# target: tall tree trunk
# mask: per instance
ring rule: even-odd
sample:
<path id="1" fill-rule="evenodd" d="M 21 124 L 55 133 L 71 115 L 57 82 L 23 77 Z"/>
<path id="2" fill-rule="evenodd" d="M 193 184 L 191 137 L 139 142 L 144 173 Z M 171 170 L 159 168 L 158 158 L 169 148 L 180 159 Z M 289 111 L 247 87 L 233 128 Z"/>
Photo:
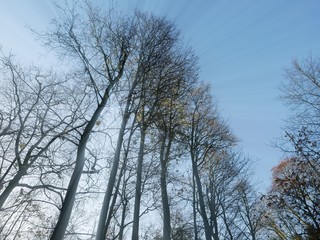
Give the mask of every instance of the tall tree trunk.
<path id="1" fill-rule="evenodd" d="M 218 218 L 217 213 L 215 209 L 217 204 L 215 199 L 212 200 L 215 202 L 211 203 L 212 206 L 210 212 L 211 210 L 211 217 L 210 215 L 211 219 L 211 227 L 212 225 L 214 230 L 213 234 L 213 238 L 216 240 L 219 239 L 218 235 L 219 231 L 218 224 Z"/>
<path id="2" fill-rule="evenodd" d="M 193 198 L 193 204 L 192 202 L 193 210 L 193 218 L 194 232 L 194 236 L 195 240 L 198 240 L 198 236 L 197 221 L 197 211 L 196 194 L 196 186 L 194 172 L 192 175 L 192 182 Z"/>
<path id="3" fill-rule="evenodd" d="M 251 197 L 247 195 L 247 190 L 246 188 L 242 188 L 239 193 L 241 194 L 240 197 L 241 195 L 242 202 L 244 209 L 244 215 L 243 219 L 247 228 L 248 228 L 251 238 L 251 240 L 256 240 L 256 230 L 253 222 L 250 215 L 251 211 L 254 211 L 254 207 L 249 203 L 249 198 Z"/>
<path id="4" fill-rule="evenodd" d="M 119 133 L 118 138 L 115 154 L 109 179 L 106 192 L 104 198 L 103 203 L 100 214 L 97 231 L 96 238 L 96 240 L 104 240 L 106 235 L 106 230 L 105 225 L 109 209 L 110 202 L 112 195 L 113 190 L 115 185 L 117 173 L 119 165 L 122 145 L 126 127 L 130 114 L 129 113 L 129 108 L 130 106 L 132 93 L 133 89 L 132 90 L 128 96 L 122 121 Z"/>
<path id="5" fill-rule="evenodd" d="M 126 166 L 126 159 L 125 161 L 122 165 L 116 185 L 114 195 L 113 193 L 112 201 L 109 207 L 109 209 L 107 215 L 106 224 L 105 222 L 104 229 L 105 235 L 107 235 L 109 226 L 114 213 L 114 208 L 116 204 L 116 202 L 118 195 L 121 182 L 124 170 L 124 169 Z"/>
<path id="6" fill-rule="evenodd" d="M 1 210 L 5 202 L 14 188 L 19 184 L 19 182 L 23 176 L 27 174 L 27 168 L 29 167 L 23 167 L 23 165 L 17 173 L 12 180 L 11 179 L 8 185 L 3 192 L 0 197 L 0 210 Z"/>
<path id="7" fill-rule="evenodd" d="M 208 219 L 206 212 L 205 206 L 204 199 L 200 177 L 198 172 L 197 163 L 196 163 L 194 154 L 193 152 L 191 153 L 192 165 L 193 173 L 195 177 L 198 193 L 200 207 L 200 211 L 203 222 L 204 223 L 205 233 L 206 240 L 212 240 L 212 238 L 213 236 L 215 240 L 219 240 L 215 238 L 212 230 L 209 224 Z"/>
<path id="8" fill-rule="evenodd" d="M 142 126 L 140 140 L 140 144 L 138 156 L 138 164 L 136 174 L 136 178 L 135 199 L 134 210 L 133 225 L 132 236 L 132 240 L 138 240 L 139 238 L 139 230 L 140 210 L 141 193 L 142 179 L 142 170 L 144 154 L 146 130 L 144 126 Z"/>
<path id="9" fill-rule="evenodd" d="M 123 206 L 120 225 L 119 238 L 118 236 L 119 240 L 123 240 L 124 233 L 125 223 L 126 214 L 128 202 L 128 200 L 126 199 L 121 200 L 123 201 Z"/>
<path id="10" fill-rule="evenodd" d="M 222 213 L 224 221 L 224 224 L 226 229 L 229 236 L 228 239 L 233 240 L 234 238 L 232 232 L 230 228 L 230 223 L 228 223 L 228 218 L 226 214 L 226 209 L 223 203 L 221 202 L 220 201 L 221 210 L 222 208 Z"/>
<path id="11" fill-rule="evenodd" d="M 113 215 L 114 207 L 116 203 L 117 198 L 119 191 L 120 186 L 122 178 L 124 175 L 126 169 L 129 150 L 129 149 L 131 142 L 132 137 L 135 130 L 133 129 L 134 121 L 132 124 L 130 133 L 127 144 L 127 148 L 124 152 L 123 164 L 122 164 L 119 175 L 117 184 L 116 185 L 115 193 L 111 204 L 109 208 L 108 214 L 105 226 L 105 232 L 107 233 Z M 120 225 L 120 232 L 122 230 Z M 123 187 L 124 185 L 126 183 L 123 183 Z M 126 181 L 124 178 L 124 182 Z"/>
<path id="12" fill-rule="evenodd" d="M 65 233 L 71 214 L 75 199 L 77 188 L 81 177 L 85 162 L 85 151 L 88 140 L 91 134 L 96 122 L 107 103 L 109 99 L 109 94 L 112 88 L 114 83 L 111 83 L 105 91 L 104 95 L 100 103 L 93 114 L 90 120 L 87 124 L 82 135 L 78 145 L 76 161 L 75 167 L 70 180 L 64 201 L 63 202 L 59 218 L 57 223 L 53 231 L 52 235 L 50 239 L 53 240 L 60 240 L 64 238 Z"/>
<path id="13" fill-rule="evenodd" d="M 210 227 L 214 229 L 213 234 L 213 238 L 215 239 L 219 239 L 218 233 L 219 233 L 218 223 L 217 208 L 218 207 L 217 198 L 219 198 L 219 196 L 217 196 L 216 190 L 214 186 L 215 179 L 211 179 L 210 182 L 210 190 L 207 190 L 207 195 L 209 195 L 208 191 L 212 192 L 211 193 L 210 198 L 209 208 L 210 214 Z M 212 172 L 211 174 L 213 174 Z"/>
<path id="14" fill-rule="evenodd" d="M 166 147 L 167 133 L 165 133 L 163 137 L 160 152 L 161 173 L 160 180 L 161 190 L 161 194 L 163 210 L 163 240 L 170 240 L 171 238 L 171 224 L 170 209 L 168 196 L 167 189 L 167 164 L 169 160 L 169 156 L 171 145 L 171 138 L 169 137 L 167 146 Z"/>
<path id="15" fill-rule="evenodd" d="M 119 240 L 122 240 L 124 236 L 125 223 L 126 215 L 126 214 L 128 210 L 127 208 L 129 201 L 128 197 L 127 199 L 126 190 L 127 192 L 126 188 L 128 185 L 128 179 L 130 179 L 130 176 L 127 180 L 124 172 L 123 182 L 122 185 L 123 185 L 121 197 L 122 197 L 121 203 L 122 205 L 122 211 L 121 220 L 119 228 L 120 228 L 119 235 Z M 127 155 L 129 151 L 130 141 L 132 135 L 130 135 L 128 143 L 128 147 L 126 153 L 126 158 L 127 160 Z M 123 167 L 123 171 L 125 170 Z M 132 131 L 133 133 L 133 130 Z"/>

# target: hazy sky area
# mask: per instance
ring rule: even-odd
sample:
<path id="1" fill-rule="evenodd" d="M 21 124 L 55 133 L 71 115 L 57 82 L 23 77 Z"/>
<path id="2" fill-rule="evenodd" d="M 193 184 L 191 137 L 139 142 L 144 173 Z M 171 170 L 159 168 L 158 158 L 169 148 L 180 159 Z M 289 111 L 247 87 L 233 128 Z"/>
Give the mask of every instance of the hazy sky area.
<path id="1" fill-rule="evenodd" d="M 284 68 L 290 65 L 292 58 L 302 58 L 310 54 L 320 56 L 320 0 L 314 0 L 156 0 L 98 0 L 92 1 L 105 7 L 112 6 L 127 14 L 131 13 L 136 9 L 151 12 L 157 15 L 165 16 L 175 22 L 186 42 L 192 47 L 199 58 L 200 72 L 200 79 L 211 83 L 213 93 L 218 102 L 222 115 L 229 123 L 233 131 L 241 141 L 240 145 L 245 153 L 255 161 L 254 167 L 256 174 L 256 178 L 263 182 L 264 188 L 270 183 L 271 169 L 282 158 L 282 152 L 270 146 L 274 139 L 283 135 L 281 128 L 283 121 L 289 114 L 288 110 L 279 99 L 280 92 L 278 88 L 284 77 Z M 0 44 L 5 52 L 11 51 L 22 61 L 45 64 L 49 61 L 47 57 L 38 55 L 42 50 L 27 26 L 42 30 L 47 29 L 52 18 L 59 17 L 51 0 L 0 0 Z"/>

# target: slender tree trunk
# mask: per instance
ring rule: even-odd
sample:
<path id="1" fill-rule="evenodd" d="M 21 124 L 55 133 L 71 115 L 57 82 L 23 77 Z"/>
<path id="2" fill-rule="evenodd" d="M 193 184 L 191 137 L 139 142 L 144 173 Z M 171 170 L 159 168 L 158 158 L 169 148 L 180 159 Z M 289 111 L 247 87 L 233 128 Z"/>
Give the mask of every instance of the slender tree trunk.
<path id="1" fill-rule="evenodd" d="M 132 240 L 138 240 L 139 238 L 139 230 L 140 210 L 141 191 L 142 181 L 142 170 L 144 154 L 146 130 L 144 126 L 142 126 L 140 140 L 140 144 L 138 156 L 138 163 L 136 175 L 136 180 L 135 199 L 134 210 L 133 225 L 132 236 Z"/>
<path id="2" fill-rule="evenodd" d="M 213 225 L 214 230 L 213 234 L 213 238 L 217 240 L 218 238 L 219 240 L 218 233 L 219 233 L 218 222 L 216 209 L 217 205 L 216 201 L 215 196 L 211 196 L 212 200 L 211 199 L 210 213 L 211 211 L 210 222 L 212 227 Z"/>
<path id="3" fill-rule="evenodd" d="M 107 234 L 110 223 L 114 213 L 114 209 L 118 195 L 119 190 L 123 174 L 124 169 L 126 165 L 126 163 L 123 163 L 123 164 L 120 171 L 117 183 L 116 182 L 115 192 L 113 196 L 112 201 L 107 214 L 107 219 L 104 227 L 105 235 Z"/>
<path id="4" fill-rule="evenodd" d="M 170 213 L 170 209 L 167 190 L 167 163 L 168 163 L 171 144 L 171 140 L 170 137 L 167 145 L 166 147 L 167 133 L 165 133 L 163 137 L 160 152 L 161 173 L 160 180 L 161 188 L 161 192 L 163 211 L 163 240 L 170 240 L 171 238 L 171 226 L 170 219 L 171 221 Z"/>
<path id="5" fill-rule="evenodd" d="M 253 224 L 252 220 L 250 216 L 251 209 L 249 208 L 251 207 L 248 201 L 249 196 L 246 194 L 246 190 L 244 189 L 241 196 L 243 200 L 243 202 L 245 209 L 245 214 L 244 212 L 246 219 L 247 217 L 247 227 L 249 230 L 251 236 L 251 240 L 256 240 L 256 230 Z"/>
<path id="6" fill-rule="evenodd" d="M 124 173 L 123 172 L 124 178 L 123 176 L 123 181 L 122 186 L 123 184 L 122 192 L 122 196 L 121 194 L 122 200 L 121 199 L 122 208 L 122 212 L 120 226 L 119 236 L 119 240 L 122 240 L 124 235 L 125 223 L 127 208 L 129 201 L 126 194 L 126 188 L 128 184 L 128 179 L 130 179 L 131 178 L 126 179 L 125 172 L 125 168 L 123 165 L 123 169 L 122 169 Z M 127 145 L 128 147 L 126 153 L 126 158 L 124 159 L 127 159 L 127 155 L 128 155 L 131 138 L 132 134 L 129 136 L 129 140 Z M 135 130 L 131 130 L 133 134 L 133 132 Z"/>
<path id="7" fill-rule="evenodd" d="M 226 228 L 227 232 L 229 236 L 228 240 L 229 239 L 232 240 L 234 239 L 233 236 L 232 232 L 229 226 L 230 225 L 227 220 L 228 220 L 227 218 L 225 206 L 224 207 L 223 203 L 220 202 L 220 205 L 222 210 L 224 222 L 224 224 Z"/>
<path id="8" fill-rule="evenodd" d="M 197 211 L 196 194 L 196 190 L 195 177 L 193 172 L 192 181 L 193 197 L 193 204 L 192 202 L 193 210 L 193 218 L 194 232 L 194 236 L 195 240 L 198 240 L 198 236 L 197 221 Z"/>
<path id="9" fill-rule="evenodd" d="M 122 145 L 125 132 L 126 125 L 129 118 L 129 108 L 131 101 L 131 95 L 129 95 L 127 100 L 125 109 L 118 137 L 117 145 L 116 149 L 113 163 L 106 192 L 104 197 L 103 204 L 101 209 L 100 216 L 97 229 L 96 240 L 104 240 L 106 235 L 106 230 L 105 225 L 109 209 L 110 202 L 112 195 L 113 190 L 115 185 L 117 173 L 119 165 Z M 132 89 L 131 94 L 133 90 L 134 89 Z"/>
<path id="10" fill-rule="evenodd" d="M 196 165 L 194 153 L 191 153 L 192 163 L 193 172 L 195 177 L 198 192 L 199 202 L 200 206 L 201 216 L 203 220 L 205 230 L 205 234 L 206 240 L 212 240 L 212 238 L 213 236 L 215 240 L 219 240 L 215 238 L 212 230 L 209 224 L 208 219 L 206 212 L 202 187 L 201 181 L 199 176 L 198 169 Z"/>
<path id="11" fill-rule="evenodd" d="M 116 203 L 117 198 L 120 186 L 123 174 L 124 171 L 126 166 L 126 160 L 127 156 L 125 156 L 125 159 L 123 164 L 122 165 L 119 175 L 118 180 L 116 185 L 115 194 L 113 196 L 111 204 L 108 211 L 107 218 L 104 228 L 105 228 L 105 233 L 107 234 L 110 223 L 113 215 L 114 207 Z"/>
<path id="12" fill-rule="evenodd" d="M 127 164 L 128 155 L 132 137 L 134 131 L 133 127 L 134 123 L 132 123 L 131 130 L 128 140 L 127 146 L 127 150 L 125 152 L 124 150 L 124 155 L 122 167 L 121 167 L 118 179 L 118 182 L 117 182 L 114 196 L 112 200 L 112 202 L 108 212 L 108 215 L 105 226 L 105 231 L 107 234 L 112 217 L 117 198 L 119 191 L 120 186 L 122 178 L 125 172 Z M 120 226 L 120 233 L 121 231 L 122 230 Z M 126 183 L 123 183 L 123 187 L 124 185 Z M 124 181 L 126 181 L 125 179 Z"/>
<path id="13" fill-rule="evenodd" d="M 219 196 L 217 196 L 216 190 L 214 184 L 215 181 L 213 173 L 209 173 L 211 174 L 210 186 L 209 184 L 210 190 L 207 189 L 207 194 L 208 196 L 210 191 L 211 192 L 210 199 L 209 207 L 210 213 L 210 227 L 214 229 L 213 234 L 213 238 L 215 239 L 219 239 L 218 232 L 219 234 L 217 211 L 218 204 L 217 202 L 217 198 L 219 198 Z"/>
<path id="14" fill-rule="evenodd" d="M 77 189 L 82 173 L 84 167 L 85 159 L 85 151 L 88 140 L 91 134 L 96 122 L 107 103 L 109 99 L 109 93 L 112 87 L 113 87 L 113 83 L 110 83 L 109 87 L 106 90 L 102 99 L 100 103 L 93 114 L 90 120 L 87 124 L 81 137 L 77 151 L 76 164 L 69 183 L 65 198 L 63 203 L 58 221 L 53 231 L 52 235 L 50 239 L 53 240 L 63 240 L 71 214 L 75 199 Z"/>
<path id="15" fill-rule="evenodd" d="M 17 173 L 12 180 L 11 179 L 8 185 L 3 192 L 0 197 L 0 210 L 2 209 L 5 202 L 11 193 L 14 188 L 19 184 L 19 182 L 23 176 L 27 174 L 27 168 L 29 167 L 23 167 L 23 165 Z"/>
<path id="16" fill-rule="evenodd" d="M 125 199 L 123 201 L 123 207 L 120 226 L 119 236 L 119 240 L 123 240 L 124 231 L 125 225 L 126 212 L 128 201 L 129 200 Z"/>

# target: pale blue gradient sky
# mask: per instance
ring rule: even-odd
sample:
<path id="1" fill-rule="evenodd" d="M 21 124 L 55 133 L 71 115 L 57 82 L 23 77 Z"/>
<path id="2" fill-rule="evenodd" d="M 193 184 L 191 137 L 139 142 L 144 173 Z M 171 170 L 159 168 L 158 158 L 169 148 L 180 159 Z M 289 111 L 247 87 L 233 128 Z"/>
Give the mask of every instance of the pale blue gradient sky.
<path id="1" fill-rule="evenodd" d="M 279 83 L 283 80 L 284 68 L 289 65 L 292 59 L 304 57 L 311 53 L 320 56 L 320 0 L 314 0 L 173 0 L 97 0 L 92 1 L 107 7 L 115 6 L 125 13 L 131 13 L 136 9 L 152 12 L 158 15 L 165 16 L 174 21 L 177 25 L 185 39 L 199 57 L 200 67 L 200 79 L 211 83 L 213 93 L 217 100 L 223 116 L 229 123 L 234 133 L 240 138 L 244 153 L 250 156 L 255 162 L 254 167 L 257 179 L 263 182 L 262 188 L 266 187 L 269 183 L 271 175 L 270 169 L 282 158 L 282 152 L 270 146 L 273 139 L 283 135 L 281 128 L 283 121 L 288 115 L 288 111 L 279 100 Z M 38 57 L 41 50 L 40 43 L 35 41 L 33 35 L 24 27 L 29 26 L 39 29 L 46 29 L 49 25 L 51 19 L 57 15 L 51 0 L 0 0 L 0 43 L 5 51 L 12 50 L 19 58 L 36 63 L 46 61 L 47 57 Z"/>

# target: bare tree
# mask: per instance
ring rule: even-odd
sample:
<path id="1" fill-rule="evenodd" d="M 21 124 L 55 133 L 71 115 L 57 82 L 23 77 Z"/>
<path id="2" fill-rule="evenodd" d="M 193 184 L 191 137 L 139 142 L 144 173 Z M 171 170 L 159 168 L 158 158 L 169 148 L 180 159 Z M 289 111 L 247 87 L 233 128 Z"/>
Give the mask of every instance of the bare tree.
<path id="1" fill-rule="evenodd" d="M 135 95 L 145 94 L 142 86 L 149 84 L 145 82 L 151 81 L 148 74 L 153 68 L 158 68 L 163 61 L 162 59 L 163 51 L 169 51 L 165 48 L 171 49 L 168 45 L 172 44 L 172 40 L 170 36 L 171 27 L 163 19 L 159 19 L 153 16 L 149 17 L 146 15 L 137 12 L 134 17 L 136 19 L 131 21 L 135 22 L 136 36 L 135 46 L 132 50 L 131 55 L 128 60 L 130 65 L 128 68 L 131 74 L 127 74 L 128 80 L 133 82 L 129 92 L 128 99 L 136 92 Z M 123 136 L 123 131 L 119 136 L 117 148 L 117 152 L 112 168 L 112 172 L 109 179 L 107 191 L 105 195 L 103 208 L 101 214 L 97 235 L 102 239 L 106 232 L 103 233 L 103 227 L 106 217 L 115 181 L 117 171 Z M 136 194 L 136 198 L 139 198 L 141 189 L 141 175 L 143 156 L 144 140 L 146 132 L 146 124 L 141 124 L 141 121 L 144 117 L 139 120 L 141 129 L 140 150 L 138 157 L 138 166 Z M 134 221 L 133 234 L 138 235 L 139 210 L 139 206 L 136 204 L 134 216 Z M 143 107 L 138 104 L 138 108 L 134 111 L 141 115 Z M 140 96 L 140 102 L 145 101 L 142 96 Z M 124 123 L 128 120 L 129 115 L 126 112 L 127 116 Z M 137 204 L 139 204 L 139 199 L 136 200 Z M 123 130 L 124 131 L 125 124 L 123 125 Z M 138 89 L 142 87 L 142 91 Z"/>
<path id="2" fill-rule="evenodd" d="M 237 158 L 231 148 L 237 141 L 220 117 L 206 85 L 196 83 L 198 79 L 197 61 L 191 50 L 183 44 L 175 25 L 168 20 L 139 12 L 127 18 L 113 10 L 105 13 L 86 2 L 82 5 L 66 5 L 61 8 L 62 20 L 54 19 L 52 29 L 38 35 L 49 48 L 56 51 L 63 61 L 70 60 L 68 64 L 74 70 L 58 81 L 53 74 L 44 76 L 36 67 L 25 72 L 3 58 L 2 63 L 11 82 L 10 104 L 3 104 L 0 114 L 0 151 L 2 151 L 0 171 L 0 209 L 4 206 L 11 211 L 17 210 L 17 214 L 10 216 L 6 235 L 21 232 L 34 218 L 26 219 L 31 207 L 39 210 L 39 219 L 45 208 L 59 208 L 59 216 L 46 224 L 47 230 L 40 233 L 48 238 L 48 229 L 53 229 L 50 239 L 79 238 L 84 236 L 99 239 L 124 239 L 131 233 L 131 239 L 140 239 L 143 215 L 155 209 L 161 209 L 163 239 L 199 239 L 205 235 L 205 239 L 235 239 L 243 237 L 246 226 L 254 240 L 256 226 L 249 214 L 250 204 L 242 184 L 244 180 L 241 174 L 246 165 Z M 98 174 L 100 169 L 107 174 L 107 184 L 101 209 L 97 227 L 93 226 L 92 232 L 83 232 L 72 219 L 85 211 L 81 207 L 87 197 L 100 196 L 103 174 Z M 108 104 L 119 111 L 120 122 L 115 124 L 117 129 L 100 128 L 101 120 L 109 118 Z M 193 225 L 180 213 L 175 213 L 180 205 L 173 211 L 173 205 L 182 200 L 193 217 Z M 110 132 L 115 133 L 110 139 L 110 149 L 100 152 L 99 140 L 106 142 L 105 138 Z M 190 181 L 193 195 L 184 196 L 176 187 L 188 186 Z M 183 178 L 174 172 L 180 167 L 193 169 Z M 9 197 L 19 200 L 21 204 L 6 205 Z M 191 158 L 190 162 L 171 163 L 181 158 Z M 243 215 L 247 225 L 237 225 Z M 102 157 L 105 165 L 98 167 Z M 235 199 L 244 205 L 235 204 Z M 51 221 L 55 226 L 50 228 Z M 31 180 L 25 178 L 28 174 Z M 113 150 L 114 138 L 116 142 Z"/>
<path id="3" fill-rule="evenodd" d="M 294 114 L 290 119 L 288 119 L 289 124 L 292 123 L 291 127 L 306 127 L 313 131 L 313 127 L 317 128 L 319 125 L 318 118 L 319 120 L 320 96 L 320 80 L 319 76 L 320 72 L 320 58 L 310 56 L 302 60 L 293 60 L 291 67 L 286 69 L 286 81 L 282 81 L 281 89 L 283 93 L 282 98 L 290 107 Z"/>
<path id="4" fill-rule="evenodd" d="M 75 167 L 69 183 L 68 189 L 62 206 L 60 216 L 52 235 L 51 239 L 62 239 L 65 233 L 71 214 L 77 189 L 85 161 L 85 156 L 86 146 L 95 124 L 106 105 L 115 87 L 123 76 L 126 63 L 130 53 L 133 30 L 131 21 L 119 16 L 113 12 L 103 13 L 87 4 L 83 8 L 79 8 L 66 6 L 62 11 L 64 15 L 62 22 L 57 19 L 53 21 L 54 26 L 53 30 L 39 35 L 49 47 L 58 51 L 61 55 L 74 60 L 81 66 L 81 70 L 88 80 L 88 85 L 92 87 L 95 91 L 96 97 L 96 106 L 89 120 L 82 133 L 79 141 Z"/>
<path id="5" fill-rule="evenodd" d="M 67 144 L 71 153 L 74 148 L 67 142 L 63 140 L 71 136 L 71 134 L 82 127 L 85 120 L 76 114 L 69 104 L 77 102 L 73 107 L 81 105 L 81 101 L 72 99 L 75 95 L 72 94 L 73 89 L 69 89 L 70 85 L 69 76 L 65 76 L 62 80 L 58 80 L 58 75 L 52 72 L 47 72 L 35 67 L 24 68 L 20 65 L 15 63 L 12 56 L 7 56 L 3 55 L 1 58 L 1 75 L 3 78 L 3 88 L 1 94 L 2 105 L 1 110 L 1 166 L 0 170 L 1 174 L 0 180 L 1 184 L 0 201 L 0 206 L 2 213 L 10 211 L 19 204 L 23 206 L 30 205 L 35 206 L 36 202 L 47 202 L 50 204 L 55 205 L 49 197 L 34 199 L 35 192 L 43 196 L 40 192 L 48 194 L 53 194 L 61 198 L 61 193 L 64 189 L 46 181 L 49 175 L 58 175 L 71 165 L 69 161 L 58 161 L 56 156 Z M 30 206 L 26 208 L 30 210 Z"/>
<path id="6" fill-rule="evenodd" d="M 226 148 L 234 144 L 235 140 L 228 128 L 218 117 L 216 108 L 212 103 L 212 98 L 208 92 L 208 88 L 202 85 L 195 88 L 189 94 L 190 102 L 187 116 L 189 117 L 190 127 L 186 127 L 182 133 L 185 144 L 188 148 L 192 164 L 192 170 L 194 181 L 193 191 L 197 193 L 197 198 L 199 202 L 200 213 L 204 226 L 206 239 L 218 239 L 217 226 L 217 222 L 213 221 L 208 214 L 205 200 L 208 195 L 204 188 L 205 184 L 201 179 L 201 174 L 206 166 L 214 165 L 214 156 L 221 154 Z M 213 201 L 207 206 L 213 207 Z M 214 172 L 209 175 L 215 177 Z M 214 216 L 215 210 L 210 213 Z M 194 205 L 195 208 L 198 205 Z"/>
<path id="7" fill-rule="evenodd" d="M 190 56 L 190 52 L 179 49 L 180 45 L 177 31 L 173 24 L 162 18 L 150 17 L 149 19 L 142 15 L 144 23 L 139 26 L 144 30 L 143 35 L 143 39 L 141 46 L 149 46 L 150 50 L 144 47 L 141 50 L 143 58 L 142 68 L 148 70 L 144 72 L 144 81 L 142 84 L 142 103 L 139 114 L 141 115 L 141 140 L 143 139 L 147 129 L 150 124 L 155 125 L 158 130 L 166 132 L 163 127 L 166 121 L 173 122 L 174 116 L 177 120 L 178 117 L 172 115 L 177 115 L 174 111 L 178 111 L 177 106 L 172 103 L 183 94 L 181 90 L 185 80 L 184 76 L 189 73 L 190 69 L 186 69 L 188 65 L 192 66 L 193 62 L 192 58 L 188 59 L 190 62 L 186 60 Z M 165 239 L 170 238 L 171 231 L 169 222 L 170 220 L 168 198 L 166 195 L 166 183 L 165 176 L 167 172 L 163 164 L 164 162 L 169 160 L 169 155 L 171 148 L 171 143 L 167 146 L 166 153 L 164 151 L 168 139 L 166 136 L 165 139 L 160 141 L 161 146 L 159 155 L 162 168 L 162 175 L 161 180 L 162 191 L 164 211 L 164 232 Z M 136 195 L 133 231 L 132 239 L 138 239 L 140 198 L 141 192 L 141 181 L 143 161 L 143 151 L 138 159 Z M 172 117 L 169 117 L 171 111 Z M 177 122 L 173 124 L 178 124 L 178 120 Z"/>
<path id="8" fill-rule="evenodd" d="M 256 240 L 259 238 L 259 231 L 263 228 L 262 223 L 262 219 L 264 214 L 264 210 L 263 205 L 259 197 L 254 188 L 248 181 L 244 179 L 244 181 L 239 183 L 237 187 L 237 192 L 239 195 L 239 202 L 240 215 L 240 219 L 244 226 L 244 228 L 242 231 L 244 236 L 249 239 Z"/>
<path id="9" fill-rule="evenodd" d="M 295 60 L 292 62 L 292 66 L 286 69 L 286 81 L 283 81 L 281 86 L 282 94 L 282 98 L 292 111 L 293 115 L 287 120 L 287 124 L 285 128 L 286 136 L 285 145 L 281 149 L 290 154 L 293 155 L 297 154 L 302 156 L 312 166 L 311 156 L 314 159 L 318 159 L 320 155 L 320 152 L 318 148 L 319 136 L 319 120 L 320 92 L 320 59 L 316 57 L 310 56 L 302 60 Z M 315 165 L 312 169 L 316 170 Z M 320 172 L 316 173 L 320 176 Z"/>

